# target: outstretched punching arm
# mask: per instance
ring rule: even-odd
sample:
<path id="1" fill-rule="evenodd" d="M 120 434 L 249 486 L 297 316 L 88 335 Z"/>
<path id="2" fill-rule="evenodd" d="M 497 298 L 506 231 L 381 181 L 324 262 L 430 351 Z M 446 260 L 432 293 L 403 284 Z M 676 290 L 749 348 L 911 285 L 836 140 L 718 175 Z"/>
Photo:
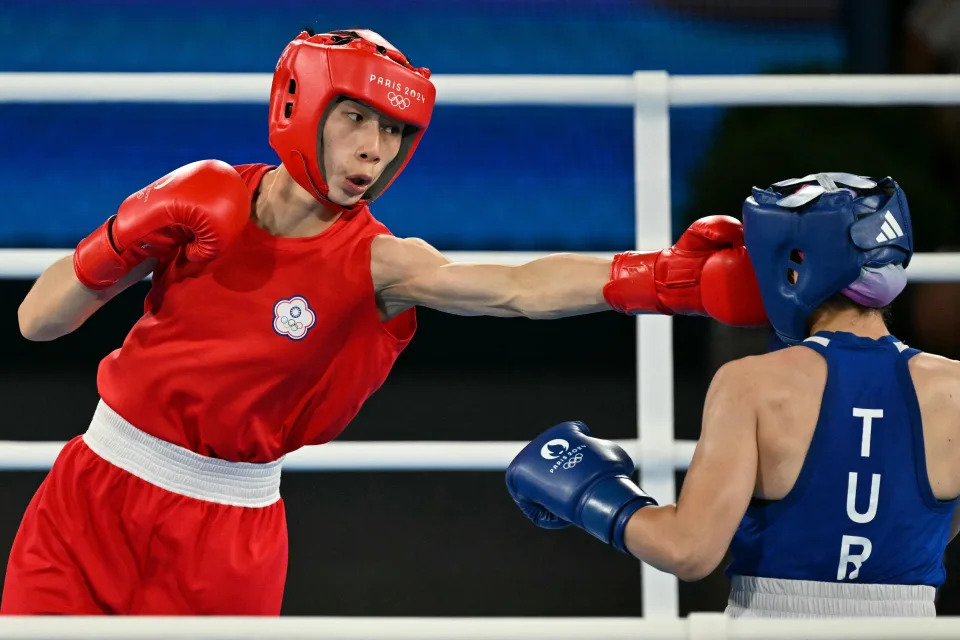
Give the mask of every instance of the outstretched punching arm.
<path id="1" fill-rule="evenodd" d="M 748 326 L 766 323 L 752 267 L 743 247 L 742 230 L 737 220 L 719 215 L 697 221 L 686 231 L 675 246 L 662 251 L 621 253 L 609 260 L 573 254 L 555 254 L 518 266 L 453 263 L 423 240 L 377 237 L 372 246 L 371 270 L 382 315 L 387 319 L 417 304 L 460 315 L 522 316 L 541 319 L 562 317 L 613 309 L 625 313 L 675 313 L 708 315 L 728 324 Z"/>
<path id="2" fill-rule="evenodd" d="M 420 305 L 459 315 L 522 316 L 533 318 L 551 318 L 583 314 L 610 309 L 603 296 L 602 291 L 610 273 L 610 260 L 572 254 L 555 254 L 518 266 L 452 262 L 424 241 L 381 236 L 375 239 L 372 252 L 372 271 L 379 302 L 386 317 L 392 317 L 413 306 Z"/>

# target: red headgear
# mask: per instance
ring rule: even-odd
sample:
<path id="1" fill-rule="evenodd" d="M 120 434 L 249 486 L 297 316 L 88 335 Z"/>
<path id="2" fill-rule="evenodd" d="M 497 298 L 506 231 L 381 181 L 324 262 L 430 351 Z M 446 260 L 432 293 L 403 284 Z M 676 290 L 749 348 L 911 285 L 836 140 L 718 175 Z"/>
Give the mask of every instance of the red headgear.
<path id="1" fill-rule="evenodd" d="M 304 31 L 286 47 L 279 60 L 273 78 L 270 103 L 269 142 L 294 180 L 316 198 L 343 211 L 355 211 L 374 200 L 387 188 L 407 164 L 429 123 L 435 100 L 435 87 L 429 79 L 430 69 L 413 67 L 404 55 L 378 34 L 368 30 L 337 31 L 311 36 Z M 319 148 L 322 137 L 322 125 L 329 110 L 341 96 L 356 100 L 405 125 L 399 153 L 357 203 L 349 208 L 328 200 L 329 187 L 323 175 Z"/>

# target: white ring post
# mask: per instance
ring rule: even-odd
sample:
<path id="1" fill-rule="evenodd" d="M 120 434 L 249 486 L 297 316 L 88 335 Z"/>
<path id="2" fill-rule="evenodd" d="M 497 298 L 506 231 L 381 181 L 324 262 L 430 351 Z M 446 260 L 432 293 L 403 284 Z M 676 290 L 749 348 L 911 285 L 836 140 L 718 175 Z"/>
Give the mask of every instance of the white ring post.
<path id="1" fill-rule="evenodd" d="M 669 121 L 669 92 L 668 77 L 665 72 L 637 72 L 633 75 L 637 98 L 634 115 L 636 249 L 658 249 L 671 246 L 671 227 Z M 652 496 L 662 503 L 673 503 L 676 493 L 674 468 L 654 459 L 647 451 L 671 448 L 674 443 L 672 336 L 672 320 L 669 316 L 641 315 L 637 319 L 638 437 L 642 438 L 644 452 L 640 460 L 640 485 Z M 644 617 L 677 617 L 679 613 L 677 578 L 642 563 L 642 604 Z"/>

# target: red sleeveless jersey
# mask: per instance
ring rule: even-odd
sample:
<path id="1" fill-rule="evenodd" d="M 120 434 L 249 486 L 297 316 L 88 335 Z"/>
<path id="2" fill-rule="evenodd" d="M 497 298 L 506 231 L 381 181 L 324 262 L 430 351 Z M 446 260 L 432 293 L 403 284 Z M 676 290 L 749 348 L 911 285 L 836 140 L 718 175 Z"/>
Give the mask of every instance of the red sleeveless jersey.
<path id="1" fill-rule="evenodd" d="M 121 347 L 100 361 L 97 386 L 104 401 L 125 419 L 149 434 L 207 456 L 233 461 L 266 462 L 306 445 L 326 442 L 338 436 L 366 400 L 384 381 L 396 358 L 412 337 L 417 326 L 413 308 L 384 324 L 379 318 L 370 270 L 372 238 L 391 233 L 365 208 L 351 216 L 346 214 L 320 235 L 304 238 L 277 238 L 249 222 L 240 238 L 217 259 L 201 264 L 187 262 L 181 252 L 173 262 L 157 266 L 142 318 L 134 325 Z M 270 165 L 243 165 L 236 167 L 253 194 Z"/>

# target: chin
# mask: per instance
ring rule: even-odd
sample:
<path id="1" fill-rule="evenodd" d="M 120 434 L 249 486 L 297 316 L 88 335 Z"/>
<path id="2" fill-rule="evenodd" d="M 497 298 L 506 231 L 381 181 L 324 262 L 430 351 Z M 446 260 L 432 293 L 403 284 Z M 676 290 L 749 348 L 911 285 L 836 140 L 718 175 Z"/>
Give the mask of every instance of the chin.
<path id="1" fill-rule="evenodd" d="M 357 203 L 364 195 L 349 195 L 337 188 L 331 188 L 328 192 L 328 199 L 338 205 L 345 207 L 350 207 Z"/>

